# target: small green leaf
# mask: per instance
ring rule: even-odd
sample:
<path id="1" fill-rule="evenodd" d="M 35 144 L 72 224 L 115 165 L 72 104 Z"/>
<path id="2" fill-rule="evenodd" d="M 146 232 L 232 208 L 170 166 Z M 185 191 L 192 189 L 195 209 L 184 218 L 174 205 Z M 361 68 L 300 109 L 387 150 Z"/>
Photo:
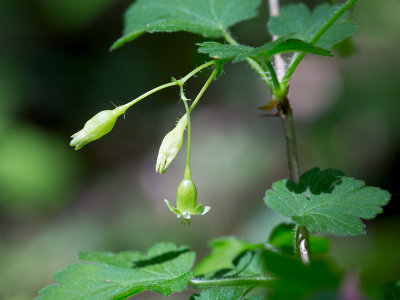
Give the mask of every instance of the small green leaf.
<path id="1" fill-rule="evenodd" d="M 276 226 L 271 233 L 268 243 L 273 246 L 283 254 L 291 256 L 295 255 L 295 226 L 296 225 L 292 224 L 283 223 Z M 311 236 L 310 241 L 312 253 L 315 254 L 327 253 L 329 248 L 329 239 L 321 237 Z"/>
<path id="2" fill-rule="evenodd" d="M 71 265 L 64 270 L 56 274 L 55 278 L 58 284 L 51 285 L 41 290 L 37 300 L 78 299 L 92 300 L 99 299 L 126 299 L 131 296 L 146 290 L 158 292 L 164 295 L 169 295 L 173 292 L 180 292 L 187 288 L 187 283 L 191 278 L 190 270 L 194 264 L 195 254 L 186 247 L 177 248 L 173 243 L 160 243 L 155 245 L 145 254 L 138 252 L 124 252 L 117 254 L 101 252 L 81 252 L 78 257 L 89 262 Z"/>
<path id="3" fill-rule="evenodd" d="M 230 269 L 234 268 L 233 260 L 234 260 L 236 256 L 250 249 L 254 249 L 263 246 L 258 244 L 254 244 L 241 240 L 237 239 L 233 237 L 224 237 L 212 240 L 211 241 L 212 253 L 208 256 L 203 259 L 194 269 L 193 274 L 195 276 L 203 275 L 223 269 Z"/>
<path id="4" fill-rule="evenodd" d="M 215 38 L 223 36 L 224 32 L 231 26 L 239 22 L 257 16 L 257 7 L 261 4 L 261 0 L 182 0 L 138 0 L 129 7 L 125 15 L 125 26 L 123 36 L 115 42 L 111 49 L 115 49 L 136 38 L 146 32 L 170 32 L 185 31 L 201 35 L 210 38 Z"/>
<path id="5" fill-rule="evenodd" d="M 318 32 L 335 13 L 340 7 L 327 4 L 323 4 L 319 6 L 311 13 L 305 4 L 299 3 L 301 4 L 294 4 L 282 7 L 279 16 L 271 18 L 268 24 L 269 31 L 271 35 L 275 35 L 280 37 L 295 38 L 310 42 Z M 331 48 L 346 38 L 354 35 L 357 31 L 357 27 L 355 24 L 348 21 L 348 17 L 344 15 L 328 29 L 315 45 L 324 48 Z"/>
<path id="6" fill-rule="evenodd" d="M 359 218 L 368 219 L 372 219 L 378 214 L 382 212 L 382 206 L 386 205 L 390 199 L 390 195 L 388 192 L 376 187 L 367 187 L 363 181 L 345 176 L 342 172 L 330 169 L 321 171 L 316 167 L 302 175 L 298 185 L 289 180 L 282 180 L 273 184 L 272 189 L 268 190 L 264 199 L 267 205 L 280 214 L 289 217 L 300 226 L 306 226 L 310 231 L 323 233 L 329 231 L 337 236 L 353 235 L 365 234 L 365 226 Z"/>
<path id="7" fill-rule="evenodd" d="M 271 58 L 273 55 L 281 53 L 301 51 L 318 55 L 329 56 L 333 55 L 331 51 L 317 47 L 307 42 L 296 39 L 288 39 L 282 38 L 266 44 L 257 48 L 241 45 L 234 45 L 222 44 L 215 42 L 206 42 L 196 44 L 199 46 L 198 51 L 200 53 L 209 54 L 210 57 L 214 59 L 233 59 L 234 62 L 242 61 L 251 56 L 259 56 L 267 60 Z"/>
<path id="8" fill-rule="evenodd" d="M 192 295 L 190 299 L 191 300 L 243 300 L 262 300 L 267 298 L 260 295 L 254 294 L 248 297 L 244 297 L 249 288 L 243 287 L 217 287 L 215 288 L 211 288 L 203 290 L 199 295 Z"/>

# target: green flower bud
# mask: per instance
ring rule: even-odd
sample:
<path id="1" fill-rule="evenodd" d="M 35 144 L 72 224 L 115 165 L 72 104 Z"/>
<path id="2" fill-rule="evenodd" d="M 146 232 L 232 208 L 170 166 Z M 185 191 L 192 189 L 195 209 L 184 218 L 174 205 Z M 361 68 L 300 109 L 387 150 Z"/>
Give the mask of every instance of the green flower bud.
<path id="1" fill-rule="evenodd" d="M 176 214 L 178 218 L 183 217 L 183 221 L 186 220 L 190 220 L 192 215 L 203 215 L 207 213 L 212 207 L 206 206 L 205 208 L 202 204 L 197 205 L 197 191 L 196 187 L 194 183 L 191 179 L 183 179 L 179 185 L 177 191 L 177 196 L 176 200 L 177 208 L 173 207 L 167 199 L 164 200 L 171 211 Z"/>
<path id="2" fill-rule="evenodd" d="M 187 118 L 186 113 L 178 122 L 175 128 L 166 135 L 163 140 L 159 149 L 156 165 L 156 172 L 163 174 L 174 159 L 180 150 L 183 144 L 184 137 L 184 133 L 187 125 Z"/>
<path id="3" fill-rule="evenodd" d="M 184 214 L 192 212 L 195 208 L 197 204 L 197 190 L 195 185 L 193 181 L 191 180 L 183 179 L 185 180 L 182 180 L 177 189 L 176 204 L 178 209 Z"/>
<path id="4" fill-rule="evenodd" d="M 90 142 L 96 140 L 100 138 L 106 134 L 111 131 L 115 124 L 118 117 L 124 113 L 124 109 L 121 105 L 113 110 L 105 110 L 98 113 L 88 121 L 85 123 L 84 128 L 79 131 L 71 136 L 72 140 L 69 145 L 76 148 L 74 150 L 78 150 Z"/>

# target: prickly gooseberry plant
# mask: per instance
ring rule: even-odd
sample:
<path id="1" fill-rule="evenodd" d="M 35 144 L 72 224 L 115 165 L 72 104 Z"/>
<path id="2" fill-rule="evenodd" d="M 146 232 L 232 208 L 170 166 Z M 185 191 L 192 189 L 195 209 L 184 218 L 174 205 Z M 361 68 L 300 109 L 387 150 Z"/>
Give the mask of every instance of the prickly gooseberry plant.
<path id="1" fill-rule="evenodd" d="M 178 87 L 181 101 L 185 107 L 186 113 L 164 138 L 161 144 L 156 164 L 156 171 L 163 175 L 180 151 L 187 130 L 187 159 L 182 182 L 178 186 L 175 207 L 166 199 L 167 208 L 185 223 L 189 223 L 193 215 L 205 215 L 211 208 L 197 203 L 197 189 L 192 177 L 190 162 L 191 146 L 191 115 L 207 89 L 223 72 L 224 65 L 230 62 L 245 62 L 258 74 L 271 91 L 272 97 L 262 109 L 281 119 L 286 140 L 289 178 L 275 182 L 266 192 L 264 199 L 266 205 L 279 214 L 290 218 L 293 223 L 281 224 L 273 229 L 268 241 L 253 243 L 231 237 L 211 240 L 212 252 L 194 267 L 195 254 L 185 246 L 179 247 L 171 243 L 157 243 L 145 253 L 134 251 L 117 253 L 95 252 L 82 252 L 77 255 L 81 262 L 69 266 L 55 276 L 57 283 L 41 290 L 37 299 L 125 299 L 144 291 L 158 292 L 165 296 L 186 290 L 190 286 L 194 286 L 195 292 L 190 299 L 299 299 L 327 290 L 334 296 L 344 274 L 325 257 L 328 248 L 328 239 L 311 235 L 315 233 L 329 233 L 339 236 L 365 235 L 365 226 L 361 219 L 373 219 L 390 200 L 389 193 L 379 188 L 366 186 L 364 182 L 348 176 L 337 170 L 314 168 L 300 175 L 295 130 L 288 92 L 292 76 L 306 54 L 333 56 L 333 47 L 356 32 L 358 27 L 350 19 L 349 10 L 358 0 L 350 0 L 340 5 L 321 4 L 312 11 L 304 4 L 294 4 L 280 8 L 278 0 L 269 0 L 271 18 L 267 27 L 273 40 L 258 47 L 242 45 L 231 36 L 229 29 L 232 25 L 256 16 L 262 0 L 137 0 L 128 9 L 125 16 L 125 29 L 123 35 L 111 46 L 112 51 L 148 32 L 171 32 L 184 31 L 194 33 L 213 40 L 197 44 L 199 53 L 207 55 L 210 59 L 186 75 L 151 90 L 124 105 L 98 113 L 84 125 L 83 129 L 72 136 L 71 145 L 77 150 L 110 132 L 118 119 L 127 109 L 154 93 L 170 87 Z M 210 70 L 210 76 L 193 101 L 185 98 L 184 87 L 199 71 Z M 283 52 L 291 59 L 287 66 L 281 57 Z"/>

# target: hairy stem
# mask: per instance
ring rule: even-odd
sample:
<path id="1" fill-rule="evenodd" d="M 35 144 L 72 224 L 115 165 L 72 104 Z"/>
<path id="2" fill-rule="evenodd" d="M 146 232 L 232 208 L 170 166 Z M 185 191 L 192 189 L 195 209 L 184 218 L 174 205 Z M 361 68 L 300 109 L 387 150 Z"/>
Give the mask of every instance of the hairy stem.
<path id="1" fill-rule="evenodd" d="M 273 89 L 273 85 L 269 78 L 267 76 L 266 70 L 263 69 L 254 59 L 250 58 L 246 58 L 246 60 L 250 65 L 260 76 L 272 90 Z M 226 41 L 232 45 L 237 45 L 239 44 L 229 33 L 225 31 L 223 34 Z"/>
<path id="2" fill-rule="evenodd" d="M 127 109 L 143 99 L 149 96 L 154 93 L 166 88 L 173 86 L 175 86 L 178 84 L 175 82 L 169 82 L 171 83 L 164 84 L 157 87 L 145 93 L 138 97 L 126 104 L 122 106 L 123 110 L 123 113 L 125 113 Z"/>
<path id="3" fill-rule="evenodd" d="M 195 107 L 205 92 L 211 83 L 217 76 L 217 75 L 220 70 L 220 66 L 217 65 L 216 67 L 198 94 L 193 102 L 190 107 L 190 112 L 192 112 L 192 111 Z"/>
<path id="4" fill-rule="evenodd" d="M 215 61 L 209 61 L 200 66 L 196 68 L 181 79 L 180 78 L 180 82 L 182 85 L 189 79 L 194 75 L 200 71 L 216 63 Z"/>
<path id="5" fill-rule="evenodd" d="M 239 278 L 230 278 L 212 279 L 206 280 L 208 279 L 193 279 L 189 281 L 189 285 L 190 284 L 198 288 L 216 287 L 221 286 L 237 286 L 244 285 L 242 286 L 260 285 L 269 283 L 269 282 L 275 278 L 272 277 L 243 277 Z"/>
<path id="6" fill-rule="evenodd" d="M 138 102 L 154 93 L 166 88 L 179 85 L 182 85 L 189 79 L 197 73 L 206 68 L 216 63 L 215 61 L 209 61 L 198 67 L 193 70 L 181 79 L 179 81 L 175 80 L 169 83 L 161 85 L 145 93 L 131 101 L 121 106 L 122 110 L 121 114 L 126 112 L 126 110 Z"/>

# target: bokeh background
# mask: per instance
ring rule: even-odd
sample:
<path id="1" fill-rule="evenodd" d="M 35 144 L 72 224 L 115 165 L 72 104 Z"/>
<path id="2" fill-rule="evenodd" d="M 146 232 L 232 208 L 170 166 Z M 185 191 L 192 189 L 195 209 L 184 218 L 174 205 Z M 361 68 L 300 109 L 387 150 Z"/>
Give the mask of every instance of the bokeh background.
<path id="1" fill-rule="evenodd" d="M 108 49 L 122 31 L 122 14 L 132 1 L 124 0 L 35 0 L 23 1 L 1 0 L 0 8 L 0 300 L 25 300 L 35 298 L 39 289 L 50 283 L 55 272 L 76 261 L 75 255 L 78 250 L 96 250 L 115 251 L 133 249 L 143 251 L 159 240 L 189 245 L 202 257 L 208 252 L 207 239 L 226 235 L 234 235 L 253 241 L 264 241 L 275 224 L 283 220 L 264 206 L 263 195 L 272 182 L 287 176 L 285 148 L 279 119 L 262 117 L 258 108 L 271 99 L 267 88 L 246 64 L 227 65 L 222 77 L 212 84 L 193 114 L 193 135 L 192 168 L 201 203 L 213 206 L 209 214 L 194 219 L 190 227 L 181 225 L 163 204 L 164 197 L 174 201 L 176 188 L 183 175 L 185 155 L 184 149 L 164 176 L 156 174 L 154 168 L 160 142 L 184 111 L 175 88 L 160 92 L 142 101 L 121 118 L 112 132 L 77 152 L 69 147 L 69 137 L 97 112 L 126 102 L 156 86 L 168 82 L 172 76 L 182 76 L 208 59 L 196 54 L 195 43 L 204 39 L 187 33 L 165 34 L 148 34 L 111 54 Z M 301 65 L 291 85 L 291 95 L 297 129 L 302 172 L 314 166 L 337 168 L 352 176 L 366 180 L 367 184 L 385 188 L 393 194 L 392 201 L 375 221 L 367 223 L 367 236 L 353 238 L 332 238 L 332 254 L 342 267 L 359 271 L 364 287 L 371 287 L 400 278 L 399 206 L 400 130 L 400 61 L 399 56 L 400 4 L 398 0 L 363 0 L 352 11 L 361 28 L 354 39 L 343 44 L 335 58 L 308 57 Z M 249 45 L 260 45 L 269 39 L 265 29 L 269 8 L 264 0 L 259 18 L 245 22 L 233 28 L 234 37 Z M 187 93 L 193 98 L 209 74 L 208 70 L 188 82 Z M 159 299 L 161 295 L 143 294 L 136 299 Z M 311 7 L 324 1 L 305 1 Z M 171 299 L 182 299 L 176 295 Z"/>

